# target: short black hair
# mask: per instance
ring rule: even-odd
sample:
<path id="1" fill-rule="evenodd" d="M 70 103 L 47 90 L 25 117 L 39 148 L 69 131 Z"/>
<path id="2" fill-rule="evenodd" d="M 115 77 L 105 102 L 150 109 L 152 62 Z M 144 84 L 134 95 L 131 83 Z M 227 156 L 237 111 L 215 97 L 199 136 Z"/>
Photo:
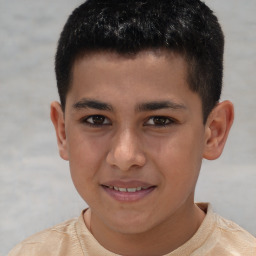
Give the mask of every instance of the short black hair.
<path id="1" fill-rule="evenodd" d="M 181 54 L 187 62 L 188 68 L 188 75 L 187 79 L 190 89 L 199 94 L 202 101 L 203 115 L 204 122 L 206 121 L 209 114 L 220 98 L 222 87 L 223 65 L 224 38 L 221 27 L 217 19 L 212 10 L 199 0 L 88 0 L 74 10 L 67 21 L 59 38 L 55 61 L 55 68 L 58 90 L 62 107 L 65 111 L 65 106 L 66 96 L 71 86 L 72 74 L 72 67 L 76 59 L 83 54 L 87 52 L 93 52 L 104 51 L 113 52 L 123 55 L 133 55 L 145 50 L 163 49 Z"/>

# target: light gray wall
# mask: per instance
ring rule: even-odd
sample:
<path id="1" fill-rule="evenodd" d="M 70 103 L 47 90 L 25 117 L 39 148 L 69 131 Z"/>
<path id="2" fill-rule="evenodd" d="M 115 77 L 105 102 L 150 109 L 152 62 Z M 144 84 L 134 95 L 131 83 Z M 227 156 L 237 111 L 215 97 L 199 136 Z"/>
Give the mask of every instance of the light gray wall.
<path id="1" fill-rule="evenodd" d="M 49 103 L 57 98 L 53 64 L 56 45 L 60 31 L 70 12 L 83 1 L 73 0 L 36 1 L 28 0 L 0 0 L 0 191 L 1 195 L 0 206 L 0 255 L 5 255 L 9 249 L 29 235 L 72 217 L 77 216 L 86 205 L 78 196 L 69 177 L 68 164 L 60 159 L 58 155 L 54 131 L 49 119 Z M 197 189 L 196 197 L 197 201 L 210 201 L 218 212 L 224 216 L 233 220 L 256 235 L 256 139 L 255 135 L 256 127 L 256 0 L 207 0 L 206 2 L 214 9 L 223 27 L 226 37 L 225 70 L 223 99 L 230 99 L 235 103 L 236 117 L 230 137 L 223 155 L 219 160 L 211 162 L 204 161 Z"/>

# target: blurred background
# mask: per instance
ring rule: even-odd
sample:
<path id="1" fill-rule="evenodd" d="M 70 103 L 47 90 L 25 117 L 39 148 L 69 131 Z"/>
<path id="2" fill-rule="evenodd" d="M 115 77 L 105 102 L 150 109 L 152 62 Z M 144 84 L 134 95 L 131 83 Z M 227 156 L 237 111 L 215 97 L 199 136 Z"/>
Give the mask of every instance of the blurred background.
<path id="1" fill-rule="evenodd" d="M 76 0 L 60 0 L 50 1 L 14 0 L 10 1 L 0 0 L 0 158 L 0 256 L 5 255 L 16 244 L 25 238 L 34 233 L 70 218 L 78 216 L 86 204 L 81 200 L 73 186 L 69 173 L 68 163 L 59 158 L 54 130 L 49 115 L 51 101 L 58 99 L 54 73 L 54 58 L 57 41 L 61 30 L 68 16 L 74 8 L 84 1 Z M 235 105 L 235 121 L 227 145 L 221 158 L 215 161 L 204 161 L 196 192 L 196 201 L 210 201 L 215 211 L 225 217 L 234 221 L 256 236 L 256 83 L 256 0 L 206 0 L 205 2 L 213 9 L 222 25 L 226 38 L 224 88 L 222 99 L 230 99 Z"/>

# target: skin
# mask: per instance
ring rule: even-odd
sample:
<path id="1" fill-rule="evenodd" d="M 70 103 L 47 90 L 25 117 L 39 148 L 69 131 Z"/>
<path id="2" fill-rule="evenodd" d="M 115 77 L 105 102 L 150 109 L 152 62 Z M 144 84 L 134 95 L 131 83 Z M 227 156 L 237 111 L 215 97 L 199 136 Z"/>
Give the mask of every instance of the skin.
<path id="1" fill-rule="evenodd" d="M 233 118 L 233 105 L 228 101 L 219 103 L 208 117 L 206 124 L 203 124 L 202 104 L 199 95 L 191 91 L 187 83 L 187 64 L 181 56 L 168 52 L 157 52 L 148 51 L 140 53 L 134 57 L 124 57 L 114 53 L 101 53 L 84 55 L 74 63 L 72 85 L 67 95 L 65 113 L 63 113 L 59 103 L 53 102 L 51 106 L 51 117 L 55 128 L 61 157 L 69 161 L 71 174 L 76 189 L 90 207 L 89 222 L 87 214 L 86 222 L 95 238 L 107 249 L 113 252 L 124 255 L 157 255 L 163 255 L 176 249 L 190 239 L 198 229 L 204 218 L 205 213 L 194 204 L 194 192 L 203 158 L 216 159 L 222 152 Z M 104 185 L 112 185 L 120 187 L 135 187 L 144 185 L 150 187 L 143 192 L 135 193 L 114 192 Z"/>

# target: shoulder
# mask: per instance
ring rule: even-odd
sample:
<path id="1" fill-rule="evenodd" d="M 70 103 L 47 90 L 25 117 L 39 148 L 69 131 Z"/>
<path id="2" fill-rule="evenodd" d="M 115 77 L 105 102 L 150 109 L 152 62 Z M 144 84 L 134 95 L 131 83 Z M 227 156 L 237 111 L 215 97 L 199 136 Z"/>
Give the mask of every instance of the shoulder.
<path id="1" fill-rule="evenodd" d="M 226 219 L 216 214 L 215 213 L 216 221 L 216 246 L 219 247 L 217 246 L 224 248 L 227 252 L 236 251 L 241 254 L 237 254 L 239 255 L 243 255 L 247 256 L 252 255 L 250 256 L 256 255 L 256 238 L 244 229 L 232 221 Z"/>
<path id="2" fill-rule="evenodd" d="M 233 238 L 234 240 L 243 241 L 252 242 L 255 246 L 256 240 L 256 238 L 253 236 L 248 232 L 237 224 L 230 220 L 228 220 L 222 217 L 217 214 L 215 214 L 216 216 L 216 227 L 221 233 L 227 237 Z"/>
<path id="3" fill-rule="evenodd" d="M 196 205 L 198 205 L 206 214 L 205 218 L 191 242 L 193 242 L 193 245 L 189 244 L 191 247 L 196 246 L 195 255 L 219 255 L 242 256 L 256 256 L 256 238 L 249 233 L 241 227 L 232 221 L 226 219 L 215 213 L 212 208 L 211 204 L 207 203 L 200 203 Z"/>
<path id="4" fill-rule="evenodd" d="M 33 235 L 23 241 L 17 245 L 9 252 L 8 256 L 42 256 L 49 255 L 47 256 L 56 255 L 62 255 L 57 253 L 56 254 L 56 250 L 62 250 L 62 246 L 68 247 L 68 244 L 74 243 L 76 239 L 76 235 L 75 226 L 77 219 L 75 218 L 54 226 L 50 228 Z"/>

